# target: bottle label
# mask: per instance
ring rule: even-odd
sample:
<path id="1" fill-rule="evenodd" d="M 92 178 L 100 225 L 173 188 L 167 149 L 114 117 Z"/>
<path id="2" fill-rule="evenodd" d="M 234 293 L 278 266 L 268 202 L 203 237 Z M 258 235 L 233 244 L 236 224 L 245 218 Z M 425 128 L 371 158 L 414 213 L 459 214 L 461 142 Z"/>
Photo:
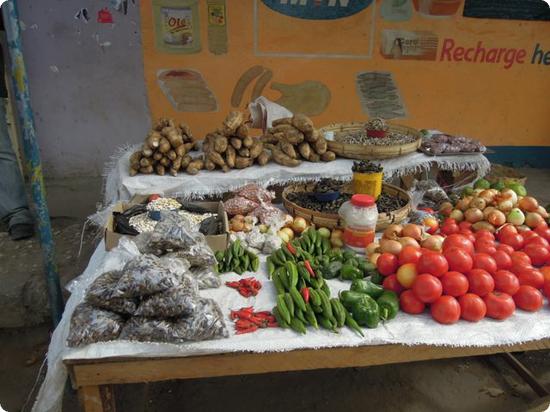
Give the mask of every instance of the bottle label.
<path id="1" fill-rule="evenodd" d="M 161 8 L 163 40 L 165 44 L 172 46 L 179 46 L 181 47 L 192 46 L 193 42 L 193 14 L 191 8 L 166 8 Z"/>
<path id="2" fill-rule="evenodd" d="M 352 247 L 365 248 L 374 241 L 375 235 L 375 230 L 360 230 L 352 228 L 346 227 L 343 233 L 343 237 L 344 243 Z"/>

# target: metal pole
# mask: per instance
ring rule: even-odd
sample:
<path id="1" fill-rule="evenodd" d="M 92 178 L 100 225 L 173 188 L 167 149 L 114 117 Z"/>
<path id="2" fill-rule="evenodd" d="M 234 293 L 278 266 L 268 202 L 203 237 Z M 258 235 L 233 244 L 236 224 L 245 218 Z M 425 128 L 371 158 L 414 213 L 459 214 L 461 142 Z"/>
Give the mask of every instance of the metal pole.
<path id="1" fill-rule="evenodd" d="M 10 77 L 12 81 L 17 108 L 17 112 L 22 136 L 22 144 L 28 168 L 30 171 L 32 196 L 38 220 L 38 227 L 43 259 L 52 318 L 55 327 L 60 320 L 63 312 L 63 302 L 55 257 L 53 240 L 49 213 L 47 204 L 39 148 L 36 137 L 33 111 L 31 105 L 27 75 L 22 52 L 22 46 L 18 12 L 15 0 L 7 0 L 2 8 L 10 60 Z"/>

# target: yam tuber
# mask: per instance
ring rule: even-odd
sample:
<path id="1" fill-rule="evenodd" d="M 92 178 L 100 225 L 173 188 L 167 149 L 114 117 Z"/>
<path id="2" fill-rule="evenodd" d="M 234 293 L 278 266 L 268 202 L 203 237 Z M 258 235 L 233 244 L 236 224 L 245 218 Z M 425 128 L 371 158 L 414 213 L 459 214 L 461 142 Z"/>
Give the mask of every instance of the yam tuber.
<path id="1" fill-rule="evenodd" d="M 324 154 L 327 150 L 327 142 L 325 138 L 323 137 L 319 137 L 313 144 L 314 149 L 316 153 L 320 155 Z"/>
<path id="2" fill-rule="evenodd" d="M 154 170 L 152 165 L 148 165 L 150 166 L 142 167 L 139 170 L 140 173 L 145 174 L 149 174 L 153 173 Z"/>
<path id="3" fill-rule="evenodd" d="M 283 132 L 284 138 L 289 142 L 294 145 L 297 145 L 303 142 L 305 137 L 303 133 L 298 130 L 294 128 L 291 129 L 293 130 L 290 130 Z"/>
<path id="4" fill-rule="evenodd" d="M 253 144 L 250 148 L 250 154 L 249 152 L 250 157 L 254 159 L 256 158 L 262 153 L 263 149 L 263 144 L 260 140 L 256 139 L 254 139 L 254 143 Z"/>
<path id="5" fill-rule="evenodd" d="M 180 170 L 181 168 L 183 157 L 178 156 L 172 163 L 171 168 L 171 169 L 176 171 L 176 172 Z"/>
<path id="6" fill-rule="evenodd" d="M 227 136 L 233 135 L 237 129 L 243 122 L 243 113 L 238 111 L 231 111 L 227 116 L 223 122 L 223 133 Z"/>
<path id="7" fill-rule="evenodd" d="M 145 145 L 143 145 L 142 150 L 142 155 L 145 157 L 151 157 L 153 154 L 153 150 L 147 146 Z"/>
<path id="8" fill-rule="evenodd" d="M 181 163 L 181 167 L 180 167 L 182 170 L 187 168 L 190 163 L 191 163 L 193 159 L 192 158 L 190 155 L 186 155 L 182 158 Z"/>
<path id="9" fill-rule="evenodd" d="M 235 168 L 236 152 L 232 145 L 228 145 L 225 155 L 225 161 L 227 165 L 230 168 Z"/>
<path id="10" fill-rule="evenodd" d="M 152 161 L 148 158 L 144 157 L 142 157 L 139 163 L 141 167 L 147 167 L 152 165 Z"/>
<path id="11" fill-rule="evenodd" d="M 163 158 L 159 160 L 159 163 L 164 166 L 168 167 L 170 164 L 171 163 L 169 158 L 165 157 L 163 157 Z"/>
<path id="12" fill-rule="evenodd" d="M 141 151 L 137 151 L 132 154 L 129 159 L 130 166 L 135 169 L 138 169 L 140 165 L 140 161 L 142 157 L 142 153 Z"/>
<path id="13" fill-rule="evenodd" d="M 230 143 L 233 148 L 237 150 L 238 150 L 242 147 L 242 143 L 243 143 L 241 139 L 235 137 L 231 137 L 233 138 L 230 138 Z"/>
<path id="14" fill-rule="evenodd" d="M 253 159 L 249 158 L 242 157 L 240 156 L 236 156 L 235 164 L 235 168 L 239 169 L 243 169 L 252 165 L 253 163 Z"/>
<path id="15" fill-rule="evenodd" d="M 205 168 L 210 171 L 211 171 L 215 170 L 216 166 L 210 159 L 206 159 L 205 162 Z"/>
<path id="16" fill-rule="evenodd" d="M 175 150 L 176 155 L 180 157 L 183 157 L 188 151 L 185 144 L 182 145 L 177 147 Z"/>
<path id="17" fill-rule="evenodd" d="M 201 159 L 195 159 L 190 162 L 186 169 L 187 173 L 194 175 L 198 174 L 198 172 L 204 168 L 204 161 Z"/>
<path id="18" fill-rule="evenodd" d="M 309 159 L 311 151 L 312 151 L 310 146 L 309 143 L 305 142 L 303 142 L 298 146 L 298 150 L 301 156 L 305 159 Z"/>
<path id="19" fill-rule="evenodd" d="M 316 153 L 313 151 L 311 151 L 309 158 L 307 160 L 311 162 L 319 162 L 320 160 L 320 155 Z"/>
<path id="20" fill-rule="evenodd" d="M 297 158 L 297 154 L 293 145 L 287 141 L 286 140 L 282 140 L 278 143 L 280 148 L 285 154 L 291 158 L 295 159 Z"/>
<path id="21" fill-rule="evenodd" d="M 162 153 L 167 153 L 171 148 L 170 142 L 164 137 L 162 137 L 160 141 L 159 147 L 158 150 Z"/>
<path id="22" fill-rule="evenodd" d="M 172 148 L 176 148 L 184 143 L 183 138 L 181 134 L 177 128 L 173 127 L 167 127 L 162 130 L 162 134 L 169 142 Z"/>
<path id="23" fill-rule="evenodd" d="M 336 159 L 336 155 L 334 152 L 330 151 L 326 151 L 325 153 L 321 155 L 321 160 L 327 162 L 333 161 Z"/>
<path id="24" fill-rule="evenodd" d="M 298 160 L 290 157 L 277 147 L 273 146 L 271 149 L 274 161 L 279 164 L 286 166 L 293 167 L 300 165 L 302 163 Z"/>
<path id="25" fill-rule="evenodd" d="M 244 147 L 238 150 L 238 152 L 239 156 L 248 158 L 249 156 L 250 158 L 250 149 Z"/>
<path id="26" fill-rule="evenodd" d="M 247 125 L 243 123 L 236 129 L 235 135 L 240 138 L 244 140 L 247 136 L 248 138 L 249 129 Z"/>
<path id="27" fill-rule="evenodd" d="M 307 132 L 304 133 L 305 139 L 308 142 L 312 143 L 316 142 L 319 138 L 320 137 L 320 133 L 318 130 L 314 129 L 313 131 Z"/>
<path id="28" fill-rule="evenodd" d="M 302 132 L 306 133 L 311 132 L 314 130 L 313 125 L 313 123 L 310 118 L 303 114 L 298 113 L 293 116 L 292 121 L 292 125 L 298 129 Z"/>
<path id="29" fill-rule="evenodd" d="M 242 141 L 242 145 L 247 148 L 250 148 L 254 142 L 252 137 L 248 136 L 246 136 Z"/>
<path id="30" fill-rule="evenodd" d="M 155 167 L 155 170 L 156 174 L 161 176 L 165 175 L 166 169 L 163 165 L 159 164 L 158 163 Z"/>
<path id="31" fill-rule="evenodd" d="M 260 137 L 260 140 L 264 143 L 269 143 L 276 144 L 279 140 L 280 139 L 276 136 L 270 133 L 267 133 Z"/>
<path id="32" fill-rule="evenodd" d="M 272 127 L 275 127 L 281 125 L 291 125 L 292 123 L 292 119 L 291 117 L 287 117 L 285 118 L 281 118 L 273 121 L 272 123 Z"/>
<path id="33" fill-rule="evenodd" d="M 219 153 L 224 153 L 226 150 L 228 145 L 228 141 L 226 137 L 220 135 L 216 135 L 212 138 L 213 142 L 213 150 Z"/>
<path id="34" fill-rule="evenodd" d="M 152 157 L 154 161 L 159 161 L 164 155 L 158 151 L 155 151 Z"/>
<path id="35" fill-rule="evenodd" d="M 267 150 L 263 150 L 260 154 L 257 159 L 257 163 L 261 166 L 263 166 L 268 163 L 271 159 L 271 155 L 270 154 Z"/>
<path id="36" fill-rule="evenodd" d="M 188 142 L 190 143 L 185 143 L 182 145 L 185 149 L 186 152 L 188 152 L 195 149 L 196 147 L 196 142 Z"/>
<path id="37" fill-rule="evenodd" d="M 174 160 L 178 157 L 177 153 L 175 152 L 177 151 L 171 150 L 165 155 L 169 158 L 169 159 L 173 161 Z"/>
<path id="38" fill-rule="evenodd" d="M 139 169 L 131 168 L 130 169 L 129 174 L 130 176 L 134 176 L 138 174 L 139 173 Z"/>
<path id="39" fill-rule="evenodd" d="M 184 123 L 180 123 L 179 128 L 183 136 L 188 138 L 187 139 L 187 140 L 192 141 L 194 141 L 194 138 L 188 125 Z"/>
<path id="40" fill-rule="evenodd" d="M 162 135 L 156 131 L 151 131 L 148 135 L 144 143 L 146 147 L 147 147 L 154 150 L 154 149 L 158 148 L 160 143 L 160 139 L 162 138 Z"/>
<path id="41" fill-rule="evenodd" d="M 172 119 L 164 118 L 159 118 L 155 125 L 154 124 L 153 129 L 160 132 L 160 131 L 166 127 L 174 127 L 175 125 L 174 121 Z"/>
<path id="42" fill-rule="evenodd" d="M 210 151 L 206 153 L 206 155 L 207 159 L 211 161 L 213 163 L 221 168 L 222 168 L 227 165 L 226 164 L 221 154 L 213 151 Z"/>

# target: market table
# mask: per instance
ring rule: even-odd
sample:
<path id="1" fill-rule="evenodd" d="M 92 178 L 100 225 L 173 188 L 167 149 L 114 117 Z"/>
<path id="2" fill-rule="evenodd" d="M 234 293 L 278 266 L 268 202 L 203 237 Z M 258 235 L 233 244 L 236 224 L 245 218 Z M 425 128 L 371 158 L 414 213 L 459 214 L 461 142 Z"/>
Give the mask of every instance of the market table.
<path id="1" fill-rule="evenodd" d="M 462 321 L 452 325 L 440 325 L 433 321 L 428 313 L 415 316 L 399 313 L 396 318 L 374 329 L 365 329 L 365 337 L 359 337 L 345 327 L 335 334 L 325 330 L 309 330 L 304 336 L 287 329 L 269 328 L 245 335 L 234 335 L 228 315 L 230 310 L 252 305 L 259 310 L 270 309 L 274 306 L 275 288 L 266 278 L 265 261 L 255 275 L 263 284 L 261 292 L 254 298 L 246 299 L 234 291 L 225 287 L 200 291 L 202 296 L 213 299 L 220 305 L 231 333 L 229 339 L 224 339 L 178 344 L 117 341 L 98 343 L 76 348 L 68 348 L 66 344 L 70 319 L 75 307 L 83 300 L 86 288 L 100 273 L 122 267 L 121 257 L 126 253 L 123 247 L 106 252 L 102 241 L 91 258 L 88 268 L 70 287 L 71 295 L 60 323 L 53 333 L 48 354 L 48 371 L 33 411 L 57 411 L 62 399 L 63 390 L 69 372 L 74 386 L 80 392 L 87 411 L 102 411 L 114 405 L 109 385 L 142 382 L 301 370 L 377 365 L 454 357 L 473 356 L 505 352 L 550 349 L 550 309 L 547 305 L 537 313 L 516 312 L 513 317 L 503 322 L 487 319 L 474 324 Z M 333 294 L 350 287 L 348 283 L 333 279 L 328 281 Z M 223 281 L 240 279 L 238 275 L 231 273 L 222 275 Z"/>
<path id="2" fill-rule="evenodd" d="M 198 198 L 210 195 L 219 195 L 236 189 L 250 183 L 254 183 L 264 186 L 319 179 L 323 177 L 330 177 L 343 180 L 351 178 L 351 168 L 354 160 L 340 158 L 330 163 L 318 163 L 304 162 L 296 167 L 286 167 L 272 162 L 262 167 L 254 166 L 240 170 L 234 169 L 227 173 L 219 171 L 202 171 L 194 176 L 181 172 L 177 176 L 137 175 L 133 177 L 129 175 L 129 157 L 138 147 L 134 147 L 122 151 L 113 160 L 106 171 L 105 194 L 105 206 L 121 201 L 128 201 L 135 195 L 158 193 L 186 198 Z M 392 179 L 430 170 L 434 166 L 440 170 L 477 172 L 478 176 L 484 176 L 490 169 L 490 161 L 482 154 L 430 156 L 418 151 L 407 155 L 391 159 L 377 160 L 384 168 L 384 177 L 388 182 Z"/>
<path id="3" fill-rule="evenodd" d="M 507 346 L 473 347 L 447 347 L 424 345 L 407 346 L 403 345 L 381 345 L 350 348 L 311 349 L 274 353 L 245 353 L 210 355 L 173 358 L 134 358 L 70 359 L 65 361 L 69 371 L 73 388 L 78 390 L 80 399 L 85 412 L 110 412 L 116 409 L 112 385 L 161 381 L 179 379 L 187 379 L 306 370 L 351 367 L 360 367 L 446 358 L 487 355 L 499 353 L 550 349 L 550 338 L 526 343 Z"/>

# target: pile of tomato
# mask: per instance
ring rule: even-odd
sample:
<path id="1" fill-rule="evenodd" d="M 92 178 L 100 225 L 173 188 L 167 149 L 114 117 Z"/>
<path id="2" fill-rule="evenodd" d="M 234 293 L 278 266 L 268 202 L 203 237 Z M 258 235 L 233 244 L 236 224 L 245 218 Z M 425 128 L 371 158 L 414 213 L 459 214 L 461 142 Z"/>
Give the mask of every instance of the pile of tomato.
<path id="1" fill-rule="evenodd" d="M 503 320 L 513 315 L 516 309 L 532 312 L 540 310 L 544 304 L 543 294 L 550 298 L 550 229 L 546 223 L 533 230 L 518 231 L 514 225 L 505 225 L 494 234 L 486 230 L 472 231 L 464 226 L 460 232 L 446 236 L 441 252 L 410 246 L 404 247 L 398 256 L 388 253 L 381 254 L 376 261 L 379 272 L 385 276 L 383 286 L 399 294 L 401 310 L 410 314 L 422 314 L 428 307 L 434 320 L 443 324 L 452 324 L 461 319 L 472 322 L 476 322 L 486 317 Z"/>

